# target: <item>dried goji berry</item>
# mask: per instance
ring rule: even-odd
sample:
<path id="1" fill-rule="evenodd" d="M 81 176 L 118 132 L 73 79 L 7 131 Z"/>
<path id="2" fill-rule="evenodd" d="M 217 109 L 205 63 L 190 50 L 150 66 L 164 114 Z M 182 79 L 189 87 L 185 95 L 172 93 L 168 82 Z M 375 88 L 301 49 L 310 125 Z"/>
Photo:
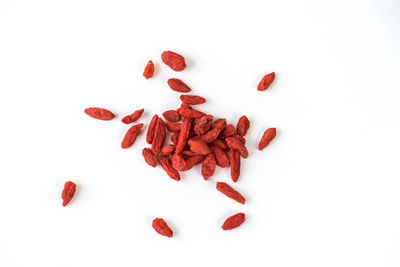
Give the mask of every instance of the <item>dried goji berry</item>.
<path id="1" fill-rule="evenodd" d="M 231 230 L 240 226 L 245 220 L 245 214 L 243 213 L 238 213 L 234 215 L 227 218 L 223 224 L 222 227 L 223 230 Z"/>
<path id="2" fill-rule="evenodd" d="M 141 110 L 137 110 L 133 113 L 124 117 L 121 121 L 126 124 L 129 124 L 138 120 L 142 115 L 144 111 L 144 109 L 139 109 Z"/>
<path id="3" fill-rule="evenodd" d="M 93 118 L 106 121 L 108 120 L 112 120 L 115 116 L 112 112 L 106 109 L 102 108 L 93 107 L 91 108 L 87 108 L 84 110 L 86 114 Z"/>
<path id="4" fill-rule="evenodd" d="M 214 122 L 211 126 L 212 129 L 217 128 L 221 130 L 225 128 L 227 126 L 226 119 L 222 118 L 218 119 L 215 121 Z"/>
<path id="5" fill-rule="evenodd" d="M 178 72 L 184 70 L 186 67 L 185 58 L 179 54 L 176 53 L 171 51 L 164 51 L 161 56 L 163 62 L 167 65 L 172 69 Z"/>
<path id="6" fill-rule="evenodd" d="M 213 154 L 208 154 L 204 160 L 202 164 L 201 171 L 202 177 L 203 175 L 204 180 L 206 180 L 214 174 L 216 166 L 216 162 L 215 158 Z"/>
<path id="7" fill-rule="evenodd" d="M 197 155 L 190 157 L 186 159 L 186 165 L 184 169 L 182 169 L 182 171 L 186 171 L 189 170 L 196 165 L 200 163 L 204 160 L 204 156 L 202 155 Z"/>
<path id="8" fill-rule="evenodd" d="M 209 115 L 205 115 L 207 116 L 204 116 L 198 120 L 193 128 L 195 133 L 198 135 L 201 135 L 207 132 L 210 127 L 211 123 L 213 119 L 213 116 Z"/>
<path id="9" fill-rule="evenodd" d="M 220 130 L 219 128 L 215 128 L 202 135 L 200 139 L 206 143 L 211 143 L 215 141 L 220 134 Z"/>
<path id="10" fill-rule="evenodd" d="M 226 183 L 222 182 L 217 182 L 216 186 L 217 190 L 221 192 L 230 198 L 242 204 L 245 204 L 246 199 L 238 192 L 231 187 L 231 186 Z"/>
<path id="11" fill-rule="evenodd" d="M 200 119 L 202 117 L 206 115 L 206 114 L 200 111 L 193 109 L 191 109 L 183 107 L 177 110 L 180 115 L 185 117 L 192 118 Z"/>
<path id="12" fill-rule="evenodd" d="M 230 160 L 231 172 L 231 177 L 233 182 L 237 182 L 240 175 L 240 155 L 238 151 L 234 149 L 230 149 L 228 152 L 229 162 Z"/>
<path id="13" fill-rule="evenodd" d="M 229 164 L 229 159 L 224 150 L 218 146 L 216 145 L 211 145 L 211 148 L 215 156 L 216 161 L 217 165 L 223 168 L 227 167 L 231 164 Z"/>
<path id="14" fill-rule="evenodd" d="M 180 180 L 180 176 L 178 171 L 173 168 L 172 164 L 170 159 L 164 156 L 161 156 L 159 160 L 161 165 L 164 170 L 168 175 L 171 178 L 178 181 Z"/>
<path id="15" fill-rule="evenodd" d="M 204 142 L 198 139 L 193 139 L 193 138 L 189 140 L 188 143 L 190 145 L 190 149 L 191 151 L 201 155 L 205 155 L 210 153 L 211 151 L 207 144 Z"/>
<path id="16" fill-rule="evenodd" d="M 271 72 L 263 77 L 261 81 L 259 83 L 257 87 L 258 92 L 259 91 L 263 91 L 269 88 L 269 87 L 274 80 L 275 76 L 275 72 Z"/>
<path id="17" fill-rule="evenodd" d="M 206 102 L 206 99 L 200 96 L 192 95 L 181 95 L 180 98 L 183 103 L 188 103 L 186 104 L 193 105 L 202 104 Z"/>
<path id="18" fill-rule="evenodd" d="M 198 155 L 198 154 L 193 152 L 189 150 L 185 150 L 180 153 L 185 156 L 189 156 L 189 157 Z"/>
<path id="19" fill-rule="evenodd" d="M 237 135 L 233 135 L 232 138 L 234 138 L 238 140 L 244 145 L 246 144 L 246 139 L 245 138 L 241 136 L 236 134 Z"/>
<path id="20" fill-rule="evenodd" d="M 226 126 L 221 132 L 219 136 L 219 138 L 223 140 L 228 137 L 233 136 L 235 133 L 235 127 L 231 124 L 230 124 Z"/>
<path id="21" fill-rule="evenodd" d="M 177 111 L 173 110 L 168 110 L 163 113 L 164 118 L 168 121 L 171 122 L 177 122 L 181 120 L 181 116 L 180 115 Z"/>
<path id="22" fill-rule="evenodd" d="M 152 223 L 152 227 L 153 227 L 155 231 L 161 235 L 169 237 L 171 237 L 173 236 L 173 232 L 170 228 L 162 218 L 155 218 Z"/>
<path id="23" fill-rule="evenodd" d="M 178 132 L 175 132 L 172 134 L 170 138 L 172 142 L 176 145 L 177 145 L 179 139 L 180 133 L 180 131 L 176 131 Z"/>
<path id="24" fill-rule="evenodd" d="M 167 145 L 169 146 L 164 146 L 161 150 L 161 154 L 164 155 L 171 155 L 175 150 L 176 146 L 174 145 Z"/>
<path id="25" fill-rule="evenodd" d="M 229 148 L 238 150 L 240 154 L 243 158 L 247 158 L 248 156 L 248 151 L 244 144 L 236 138 L 234 137 L 229 137 L 225 139 Z"/>
<path id="26" fill-rule="evenodd" d="M 126 133 L 121 143 L 121 147 L 124 149 L 131 147 L 135 142 L 137 137 L 140 133 L 143 126 L 143 123 L 135 125 L 133 125 Z"/>
<path id="27" fill-rule="evenodd" d="M 180 133 L 176 148 L 176 153 L 179 154 L 182 152 L 187 143 L 188 138 L 191 127 L 191 121 L 189 120 L 184 120 L 182 124 Z"/>
<path id="28" fill-rule="evenodd" d="M 174 153 L 171 158 L 172 166 L 175 169 L 179 171 L 183 170 L 185 168 L 186 164 L 186 163 L 182 156 L 178 154 Z"/>
<path id="29" fill-rule="evenodd" d="M 152 145 L 152 150 L 154 154 L 158 155 L 160 152 L 165 140 L 166 135 L 166 131 L 164 123 L 162 119 L 160 118 L 158 118 L 156 126 L 153 140 Z"/>
<path id="30" fill-rule="evenodd" d="M 227 150 L 228 148 L 228 147 L 225 141 L 218 139 L 217 139 L 213 141 L 212 144 L 217 146 L 221 148 L 223 150 Z"/>
<path id="31" fill-rule="evenodd" d="M 154 154 L 151 149 L 147 148 L 145 148 L 142 150 L 142 154 L 147 164 L 153 167 L 156 167 L 157 165 L 157 158 Z"/>
<path id="32" fill-rule="evenodd" d="M 276 128 L 268 128 L 264 133 L 259 143 L 258 149 L 261 150 L 262 150 L 269 145 L 269 143 L 273 140 L 276 135 Z"/>
<path id="33" fill-rule="evenodd" d="M 150 59 L 147 64 L 144 70 L 143 75 L 146 79 L 148 79 L 152 77 L 153 77 L 154 71 L 154 65 L 152 61 Z"/>
<path id="34" fill-rule="evenodd" d="M 152 144 L 154 136 L 154 134 L 158 119 L 158 115 L 154 115 L 149 125 L 148 130 L 146 136 L 146 141 L 148 144 Z"/>
<path id="35" fill-rule="evenodd" d="M 167 129 L 171 132 L 176 132 L 180 131 L 182 124 L 183 123 L 167 123 L 165 124 Z"/>
<path id="36" fill-rule="evenodd" d="M 184 82 L 179 79 L 175 78 L 172 78 L 167 81 L 167 82 L 170 88 L 175 91 L 179 92 L 184 93 L 190 92 L 191 90 Z"/>
<path id="37" fill-rule="evenodd" d="M 237 126 L 237 134 L 240 136 L 245 136 L 250 126 L 250 122 L 246 116 L 244 114 L 243 117 L 242 115 L 238 121 Z"/>
<path id="38" fill-rule="evenodd" d="M 65 183 L 61 196 L 63 201 L 62 205 L 65 206 L 70 202 L 74 195 L 76 190 L 76 184 L 70 181 L 69 181 Z"/>

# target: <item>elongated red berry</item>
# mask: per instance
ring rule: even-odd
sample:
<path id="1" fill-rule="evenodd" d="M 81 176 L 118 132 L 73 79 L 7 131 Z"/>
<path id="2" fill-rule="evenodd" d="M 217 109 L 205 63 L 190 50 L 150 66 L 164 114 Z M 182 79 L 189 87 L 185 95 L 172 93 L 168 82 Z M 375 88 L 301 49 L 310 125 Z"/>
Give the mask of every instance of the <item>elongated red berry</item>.
<path id="1" fill-rule="evenodd" d="M 264 133 L 259 143 L 258 149 L 261 150 L 262 150 L 269 145 L 270 142 L 275 138 L 276 134 L 276 128 L 268 128 Z"/>
<path id="2" fill-rule="evenodd" d="M 237 150 L 233 149 L 230 149 L 228 152 L 229 162 L 230 160 L 231 172 L 231 177 L 233 182 L 237 182 L 240 175 L 240 154 Z"/>
<path id="3" fill-rule="evenodd" d="M 246 116 L 244 115 L 242 116 L 241 116 L 237 124 L 237 134 L 242 137 L 246 135 L 248 130 L 250 126 L 250 122 Z"/>
<path id="4" fill-rule="evenodd" d="M 158 115 L 154 115 L 149 125 L 148 130 L 146 136 L 146 141 L 148 144 L 152 144 L 154 136 L 154 134 L 158 119 L 159 118 Z"/>
<path id="5" fill-rule="evenodd" d="M 186 67 L 185 58 L 179 54 L 176 53 L 171 51 L 164 51 L 161 56 L 163 62 L 167 65 L 172 69 L 178 72 L 184 70 Z"/>
<path id="6" fill-rule="evenodd" d="M 181 120 L 181 116 L 180 115 L 177 111 L 173 110 L 168 110 L 163 113 L 164 118 L 168 121 L 171 122 L 177 122 Z"/>
<path id="7" fill-rule="evenodd" d="M 216 186 L 217 190 L 224 194 L 228 197 L 242 204 L 245 204 L 246 199 L 237 191 L 232 188 L 231 186 L 226 183 L 222 182 L 217 182 Z"/>
<path id="8" fill-rule="evenodd" d="M 216 166 L 216 162 L 215 158 L 213 154 L 208 154 L 204 160 L 202 164 L 201 171 L 202 177 L 203 175 L 204 180 L 206 180 L 214 174 Z"/>
<path id="9" fill-rule="evenodd" d="M 121 121 L 126 124 L 129 124 L 138 120 L 142 115 L 144 111 L 144 109 L 140 109 L 135 111 L 131 114 L 124 117 Z"/>
<path id="10" fill-rule="evenodd" d="M 245 220 L 245 214 L 243 213 L 238 213 L 234 215 L 227 218 L 223 224 L 222 227 L 223 230 L 231 230 L 240 226 Z"/>
<path id="11" fill-rule="evenodd" d="M 131 147 L 135 142 L 137 137 L 140 133 L 143 126 L 143 123 L 132 126 L 128 131 L 127 131 L 121 143 L 121 147 L 124 149 Z"/>
<path id="12" fill-rule="evenodd" d="M 156 167 L 157 165 L 157 158 L 154 154 L 150 148 L 145 148 L 142 150 L 142 154 L 147 164 L 153 167 Z"/>
<path id="13" fill-rule="evenodd" d="M 166 136 L 166 131 L 164 123 L 162 119 L 160 118 L 159 117 L 155 128 L 154 136 L 152 144 L 152 148 L 151 148 L 154 154 L 157 155 L 159 154 L 163 146 Z"/>
<path id="14" fill-rule="evenodd" d="M 240 154 L 243 158 L 247 158 L 248 156 L 248 151 L 244 144 L 238 139 L 234 137 L 229 137 L 225 139 L 229 148 L 238 150 Z"/>
<path id="15" fill-rule="evenodd" d="M 152 227 L 153 227 L 155 231 L 161 235 L 168 237 L 172 237 L 173 236 L 173 232 L 170 228 L 162 218 L 155 218 L 152 223 Z"/>
<path id="16" fill-rule="evenodd" d="M 85 113 L 91 117 L 96 119 L 108 121 L 108 120 L 112 120 L 115 116 L 112 112 L 106 109 L 102 108 L 93 107 L 91 108 L 87 108 L 85 109 Z"/>
<path id="17" fill-rule="evenodd" d="M 150 59 L 147 64 L 144 70 L 143 75 L 146 79 L 148 79 L 152 77 L 153 77 L 154 73 L 154 65 L 152 61 Z"/>
<path id="18" fill-rule="evenodd" d="M 271 72 L 263 77 L 261 81 L 259 83 L 257 87 L 258 92 L 259 91 L 263 91 L 267 90 L 274 80 L 275 76 L 275 72 Z"/>
<path id="19" fill-rule="evenodd" d="M 186 93 L 191 91 L 190 87 L 183 82 L 182 80 L 175 78 L 170 78 L 167 82 L 169 86 L 172 90 L 177 92 Z"/>
<path id="20" fill-rule="evenodd" d="M 168 175 L 171 178 L 178 181 L 180 180 L 180 175 L 178 171 L 173 168 L 171 161 L 168 157 L 164 156 L 161 156 L 159 160 L 161 165 L 164 170 Z"/>
<path id="21" fill-rule="evenodd" d="M 200 96 L 192 95 L 181 95 L 180 98 L 182 102 L 187 104 L 192 105 L 202 104 L 206 102 L 206 99 Z"/>
<path id="22" fill-rule="evenodd" d="M 65 183 L 63 191 L 61 196 L 63 201 L 62 205 L 65 206 L 70 202 L 74 195 L 76 191 L 76 184 L 70 181 L 69 181 Z"/>

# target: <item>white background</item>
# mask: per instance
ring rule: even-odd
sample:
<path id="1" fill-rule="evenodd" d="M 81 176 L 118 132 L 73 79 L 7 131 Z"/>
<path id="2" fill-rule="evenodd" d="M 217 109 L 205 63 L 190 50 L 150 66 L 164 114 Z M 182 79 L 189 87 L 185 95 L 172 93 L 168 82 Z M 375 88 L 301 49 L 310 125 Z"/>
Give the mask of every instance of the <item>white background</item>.
<path id="1" fill-rule="evenodd" d="M 54 0 L 26 1 L 1 0 L 0 5 L 0 156 L 0 267 L 119 266 L 400 266 L 400 172 L 399 168 L 400 144 L 399 72 L 400 68 L 400 1 L 390 1 L 143 1 Z M 169 179 L 160 167 L 153 169 L 144 163 L 140 150 L 146 145 L 143 133 L 133 147 L 126 150 L 120 149 L 120 142 L 128 127 L 120 122 L 121 117 L 143 107 L 146 111 L 140 122 L 148 123 L 152 115 L 179 106 L 178 95 L 166 86 L 166 79 L 179 77 L 191 86 L 194 94 L 205 96 L 209 101 L 199 109 L 234 122 L 244 113 L 252 121 L 247 140 L 251 157 L 243 161 L 241 179 L 233 186 L 247 197 L 248 203 L 243 206 L 227 198 L 214 189 L 216 181 L 229 181 L 229 169 L 219 170 L 209 182 L 202 181 L 198 168 L 183 174 L 180 182 Z M 161 63 L 160 55 L 163 50 L 173 50 L 186 56 L 188 68 L 177 74 Z M 114 121 L 106 122 L 91 119 L 82 112 L 89 106 L 105 107 L 119 115 Z M 224 232 L 220 227 L 224 218 L 237 212 L 246 212 L 247 220 L 239 229 Z M 151 220 L 162 216 L 173 228 L 175 236 L 170 239 L 157 235 L 151 227 Z M 70 205 L 62 208 L 60 194 L 66 180 L 77 182 L 78 191 Z M 262 153 L 255 149 L 263 131 L 276 126 L 279 135 Z M 273 70 L 278 76 L 268 91 L 258 93 L 256 86 L 261 77 Z M 156 77 L 147 81 L 142 76 L 143 67 L 150 58 L 156 63 Z"/>

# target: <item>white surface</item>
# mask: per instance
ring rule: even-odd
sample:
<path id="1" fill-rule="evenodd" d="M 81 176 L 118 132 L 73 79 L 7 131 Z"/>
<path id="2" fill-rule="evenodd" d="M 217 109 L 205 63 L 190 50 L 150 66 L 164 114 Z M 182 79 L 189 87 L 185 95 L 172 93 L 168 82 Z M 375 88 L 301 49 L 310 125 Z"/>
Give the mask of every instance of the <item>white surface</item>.
<path id="1" fill-rule="evenodd" d="M 399 162 L 400 140 L 399 74 L 400 66 L 399 1 L 135 1 L 21 1 L 1 0 L 0 5 L 0 109 L 2 116 L 0 146 L 1 159 L 0 176 L 0 266 L 58 266 L 232 266 L 400 266 L 400 201 Z M 178 94 L 168 89 L 166 79 L 179 76 L 190 85 L 194 93 L 207 97 L 208 103 L 200 108 L 235 123 L 241 114 L 247 114 L 251 121 L 248 143 L 250 157 L 243 162 L 241 179 L 235 187 L 247 197 L 248 203 L 243 206 L 226 198 L 214 189 L 216 180 L 229 181 L 229 169 L 221 170 L 208 182 L 202 181 L 198 169 L 184 174 L 181 182 L 170 180 L 160 168 L 152 169 L 142 161 L 141 150 L 145 145 L 143 134 L 129 150 L 120 149 L 120 141 L 128 127 L 120 123 L 121 116 L 143 107 L 147 110 L 141 121 L 148 124 L 151 115 L 178 106 Z M 160 53 L 164 50 L 177 51 L 186 57 L 189 67 L 181 73 L 175 73 L 160 63 Z M 82 112 L 88 106 L 106 107 L 118 114 L 118 118 L 110 122 L 94 121 Z M 240 211 L 245 212 L 248 219 L 242 227 L 230 232 L 221 231 L 220 226 L 226 216 Z M 155 217 L 164 217 L 173 227 L 176 236 L 170 240 L 154 233 L 150 221 Z M 276 126 L 280 134 L 263 153 L 254 149 L 265 128 Z M 60 193 L 66 180 L 75 181 L 80 189 L 67 208 L 61 206 Z M 277 79 L 269 91 L 257 92 L 255 88 L 262 75 L 273 71 L 277 72 Z M 150 58 L 156 63 L 156 76 L 147 82 L 141 75 L 144 66 Z"/>

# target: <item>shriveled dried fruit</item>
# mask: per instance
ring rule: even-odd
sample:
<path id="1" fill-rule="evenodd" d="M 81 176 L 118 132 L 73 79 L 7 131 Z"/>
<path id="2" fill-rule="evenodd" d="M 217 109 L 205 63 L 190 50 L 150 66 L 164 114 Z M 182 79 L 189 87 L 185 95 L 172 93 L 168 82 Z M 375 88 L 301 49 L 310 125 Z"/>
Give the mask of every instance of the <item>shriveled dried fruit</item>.
<path id="1" fill-rule="evenodd" d="M 211 126 L 212 129 L 217 128 L 221 130 L 225 128 L 227 126 L 226 119 L 222 118 L 218 119 L 215 121 L 214 122 Z"/>
<path id="2" fill-rule="evenodd" d="M 225 141 L 218 139 L 216 139 L 216 140 L 212 142 L 212 144 L 217 146 L 219 147 L 223 150 L 227 150 L 228 148 L 228 147 Z"/>
<path id="3" fill-rule="evenodd" d="M 223 224 L 222 227 L 223 230 L 231 230 L 240 226 L 245 220 L 245 214 L 243 213 L 238 213 L 234 215 L 227 218 Z"/>
<path id="4" fill-rule="evenodd" d="M 246 116 L 244 115 L 242 116 L 241 116 L 237 124 L 237 134 L 240 136 L 244 136 L 246 135 L 248 130 L 250 126 L 250 122 Z"/>
<path id="5" fill-rule="evenodd" d="M 192 118 L 200 119 L 202 117 L 206 115 L 206 114 L 200 111 L 194 109 L 186 108 L 182 107 L 177 110 L 180 115 L 185 117 Z"/>
<path id="6" fill-rule="evenodd" d="M 204 116 L 198 120 L 194 127 L 194 131 L 197 135 L 201 135 L 207 132 L 210 127 L 211 123 L 213 119 L 213 116 L 209 115 L 205 115 L 207 116 Z"/>
<path id="7" fill-rule="evenodd" d="M 106 109 L 102 108 L 93 107 L 91 108 L 87 108 L 84 110 L 86 114 L 93 118 L 106 121 L 108 120 L 112 120 L 115 116 L 112 112 Z"/>
<path id="8" fill-rule="evenodd" d="M 155 231 L 161 235 L 169 237 L 171 237 L 173 236 L 173 232 L 170 228 L 162 218 L 155 218 L 152 223 L 152 227 L 153 227 Z"/>
<path id="9" fill-rule="evenodd" d="M 179 154 L 183 151 L 187 143 L 188 138 L 191 127 L 191 121 L 189 120 L 184 120 L 182 124 L 181 129 L 179 136 L 178 142 L 176 148 L 176 153 Z"/>
<path id="10" fill-rule="evenodd" d="M 220 130 L 219 128 L 215 128 L 202 135 L 200 139 L 206 143 L 211 143 L 215 141 L 218 137 L 220 134 Z"/>
<path id="11" fill-rule="evenodd" d="M 178 181 L 180 180 L 180 175 L 178 171 L 173 168 L 172 164 L 170 159 L 165 156 L 161 156 L 159 160 L 161 165 L 164 170 L 168 175 L 171 178 Z"/>
<path id="12" fill-rule="evenodd" d="M 191 151 L 201 155 L 206 155 L 210 153 L 211 151 L 207 144 L 204 142 L 198 139 L 193 139 L 193 138 L 189 140 L 188 143 L 190 145 L 190 149 Z"/>
<path id="13" fill-rule="evenodd" d="M 268 128 L 264 133 L 259 143 L 258 149 L 261 150 L 262 150 L 269 145 L 269 143 L 273 140 L 276 135 L 276 128 Z"/>
<path id="14" fill-rule="evenodd" d="M 165 124 L 165 125 L 167 129 L 171 132 L 176 132 L 180 131 L 182 124 L 183 123 L 169 123 L 171 122 Z"/>
<path id="15" fill-rule="evenodd" d="M 163 62 L 167 65 L 172 69 L 178 72 L 184 70 L 186 67 L 185 58 L 179 54 L 176 53 L 171 51 L 164 51 L 161 56 Z"/>
<path id="16" fill-rule="evenodd" d="M 150 60 L 149 60 L 144 70 L 143 75 L 146 79 L 148 79 L 152 77 L 153 77 L 154 73 L 154 65 L 152 61 Z"/>
<path id="17" fill-rule="evenodd" d="M 65 183 L 64 186 L 61 196 L 63 201 L 62 205 L 65 206 L 70 202 L 74 195 L 76 190 L 76 184 L 70 181 L 69 181 Z"/>
<path id="18" fill-rule="evenodd" d="M 186 164 L 185 160 L 184 159 L 181 155 L 174 153 L 171 158 L 172 166 L 175 169 L 179 171 L 181 171 L 185 168 Z"/>
<path id="19" fill-rule="evenodd" d="M 222 182 L 217 182 L 216 186 L 217 190 L 221 192 L 230 198 L 242 204 L 245 204 L 246 199 L 237 191 L 232 188 L 231 186 L 226 183 Z"/>
<path id="20" fill-rule="evenodd" d="M 233 135 L 232 138 L 235 138 L 239 141 L 244 145 L 246 144 L 246 139 L 243 137 L 239 135 Z"/>
<path id="21" fill-rule="evenodd" d="M 148 144 L 152 144 L 154 136 L 154 134 L 158 119 L 159 118 L 158 115 L 154 115 L 149 125 L 148 130 L 146 136 L 146 141 Z"/>
<path id="22" fill-rule="evenodd" d="M 144 111 L 144 109 L 140 109 L 135 111 L 131 114 L 124 117 L 121 121 L 126 124 L 129 124 L 138 120 L 142 115 Z"/>
<path id="23" fill-rule="evenodd" d="M 163 113 L 164 118 L 168 121 L 171 122 L 177 122 L 181 120 L 181 116 L 180 115 L 177 111 L 173 110 L 168 110 Z"/>
<path id="24" fill-rule="evenodd" d="M 170 138 L 172 142 L 176 145 L 178 144 L 179 137 L 180 135 L 180 131 L 176 132 L 174 132 L 171 136 Z"/>
<path id="25" fill-rule="evenodd" d="M 161 150 L 161 154 L 164 155 L 171 155 L 175 150 L 176 146 L 174 145 L 167 145 L 169 146 L 164 146 Z"/>
<path id="26" fill-rule="evenodd" d="M 223 140 L 228 137 L 233 136 L 235 133 L 235 127 L 231 124 L 230 124 L 226 126 L 221 132 L 219 136 L 219 138 Z"/>
<path id="27" fill-rule="evenodd" d="M 225 139 L 229 148 L 238 150 L 240 154 L 243 158 L 247 158 L 248 156 L 248 151 L 244 144 L 236 138 L 234 137 L 229 137 Z"/>
<path id="28" fill-rule="evenodd" d="M 147 148 L 145 148 L 142 150 L 142 154 L 147 164 L 153 167 L 156 167 L 157 165 L 157 158 L 154 154 L 151 149 Z"/>
<path id="29" fill-rule="evenodd" d="M 160 152 L 165 140 L 166 135 L 166 131 L 164 123 L 162 119 L 160 118 L 158 118 L 154 134 L 154 138 L 152 144 L 152 150 L 154 154 L 158 155 Z"/>
<path id="30" fill-rule="evenodd" d="M 135 125 L 133 125 L 126 133 L 121 143 L 121 147 L 124 149 L 131 147 L 135 142 L 137 137 L 140 133 L 143 126 L 143 123 Z"/>
<path id="31" fill-rule="evenodd" d="M 204 179 L 205 180 L 206 180 L 214 174 L 216 166 L 216 162 L 215 158 L 213 154 L 208 154 L 204 160 L 202 164 L 201 172 Z"/>
<path id="32" fill-rule="evenodd" d="M 192 95 L 181 95 L 180 98 L 183 103 L 188 103 L 186 104 L 193 105 L 202 104 L 206 102 L 206 99 L 200 96 Z"/>
<path id="33" fill-rule="evenodd" d="M 184 169 L 181 171 L 185 171 L 189 170 L 196 165 L 201 163 L 204 159 L 204 156 L 202 155 L 195 155 L 197 156 L 188 157 L 190 158 L 186 159 L 186 165 Z"/>
<path id="34" fill-rule="evenodd" d="M 191 90 L 184 82 L 179 79 L 175 78 L 172 78 L 167 81 L 167 82 L 170 88 L 175 91 L 179 92 L 184 93 L 190 92 Z"/>
<path id="35" fill-rule="evenodd" d="M 185 156 L 189 156 L 188 157 L 199 155 L 198 154 L 193 152 L 189 150 L 183 150 L 181 154 Z"/>
<path id="36" fill-rule="evenodd" d="M 237 182 L 240 175 L 240 155 L 238 151 L 234 149 L 230 149 L 228 152 L 228 157 L 230 162 L 231 170 L 231 177 L 233 182 Z"/>
<path id="37" fill-rule="evenodd" d="M 211 148 L 215 156 L 216 161 L 217 165 L 223 168 L 227 167 L 230 165 L 228 157 L 223 149 L 216 145 L 211 145 Z"/>
<path id="38" fill-rule="evenodd" d="M 275 72 L 272 72 L 266 75 L 265 75 L 259 83 L 256 90 L 261 91 L 267 90 L 274 80 L 275 76 Z"/>

